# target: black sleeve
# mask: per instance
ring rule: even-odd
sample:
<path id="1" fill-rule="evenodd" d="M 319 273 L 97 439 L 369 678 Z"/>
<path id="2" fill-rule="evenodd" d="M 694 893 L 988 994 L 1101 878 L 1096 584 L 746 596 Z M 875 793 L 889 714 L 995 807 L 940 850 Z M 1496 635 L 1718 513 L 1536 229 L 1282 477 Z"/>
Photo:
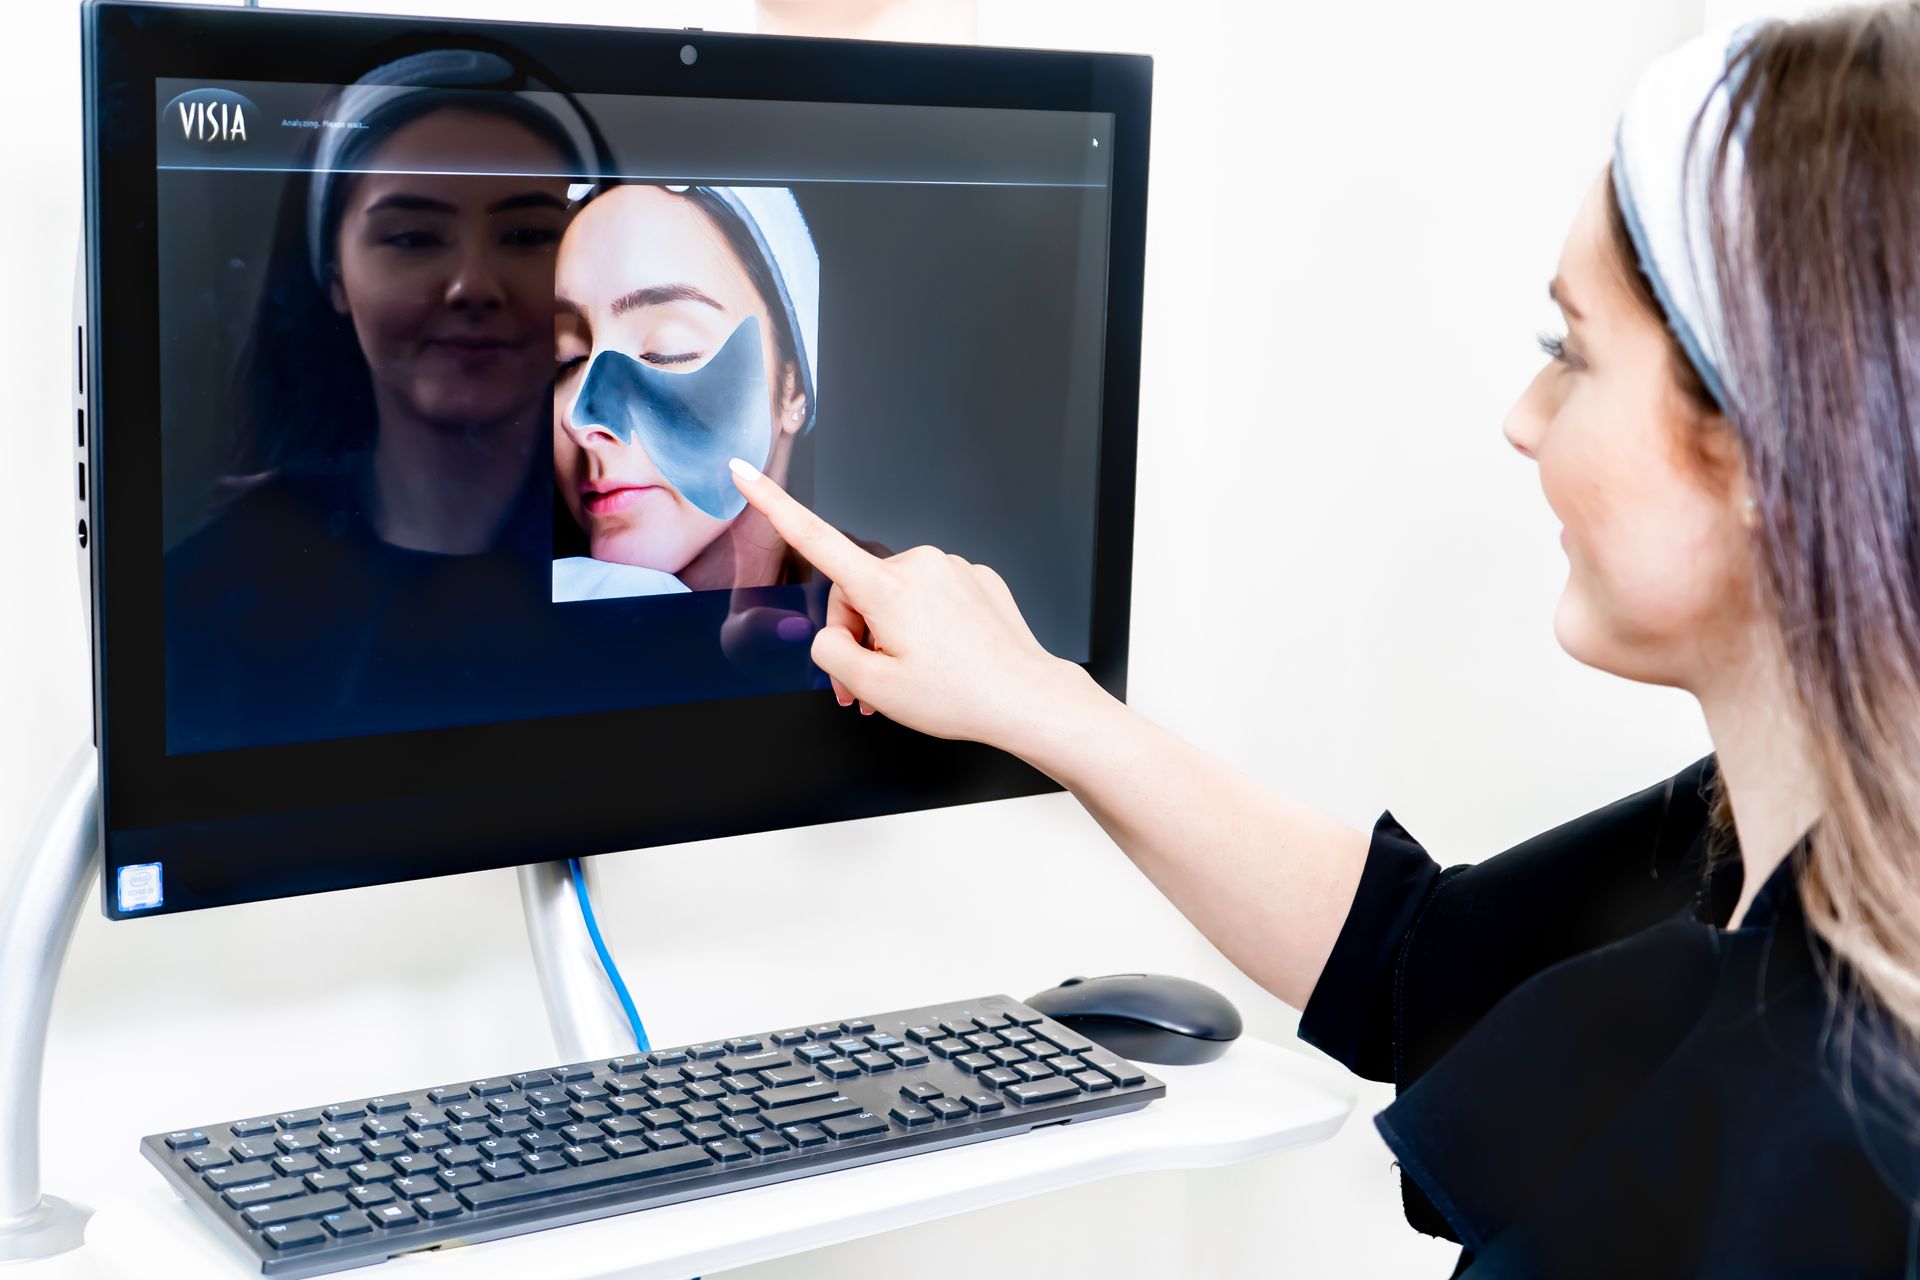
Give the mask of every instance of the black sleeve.
<path id="1" fill-rule="evenodd" d="M 1298 1035 L 1362 1076 L 1404 1087 L 1416 1079 L 1507 993 L 1538 972 L 1562 960 L 1642 930 L 1690 902 L 1699 885 L 1697 853 L 1708 815 L 1704 788 L 1714 769 L 1711 756 L 1670 778 L 1478 863 L 1441 868 L 1388 812 L 1376 824 L 1355 899 L 1302 1015 Z"/>

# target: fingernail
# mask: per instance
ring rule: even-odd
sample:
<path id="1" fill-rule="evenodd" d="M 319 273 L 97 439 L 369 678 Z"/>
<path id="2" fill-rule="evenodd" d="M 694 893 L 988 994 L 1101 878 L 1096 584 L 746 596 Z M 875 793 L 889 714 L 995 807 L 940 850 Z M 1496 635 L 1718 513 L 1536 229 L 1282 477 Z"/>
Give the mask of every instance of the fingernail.
<path id="1" fill-rule="evenodd" d="M 735 457 L 729 460 L 729 468 L 738 476 L 745 480 L 751 481 L 761 478 L 761 471 L 740 457 Z"/>
<path id="2" fill-rule="evenodd" d="M 873 714 L 873 709 L 863 702 L 860 706 L 860 713 L 863 715 L 869 715 Z"/>

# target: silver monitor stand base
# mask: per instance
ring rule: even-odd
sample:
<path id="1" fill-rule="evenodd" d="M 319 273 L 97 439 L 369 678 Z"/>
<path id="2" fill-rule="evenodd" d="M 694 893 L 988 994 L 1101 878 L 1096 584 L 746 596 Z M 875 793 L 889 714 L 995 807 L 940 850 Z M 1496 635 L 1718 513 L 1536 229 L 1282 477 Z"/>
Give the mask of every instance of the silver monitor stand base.
<path id="1" fill-rule="evenodd" d="M 53 789 L 26 844 L 0 909 L 0 1264 L 54 1256 L 80 1246 L 90 1210 L 43 1192 L 40 1181 L 41 1076 L 55 986 L 82 907 L 93 891 L 101 868 L 97 753 L 90 744 L 77 753 Z M 560 1061 L 568 1063 L 632 1051 L 631 1032 L 585 928 L 565 861 L 519 867 L 517 873 L 529 942 Z M 596 879 L 592 859 L 582 864 L 590 888 Z"/>

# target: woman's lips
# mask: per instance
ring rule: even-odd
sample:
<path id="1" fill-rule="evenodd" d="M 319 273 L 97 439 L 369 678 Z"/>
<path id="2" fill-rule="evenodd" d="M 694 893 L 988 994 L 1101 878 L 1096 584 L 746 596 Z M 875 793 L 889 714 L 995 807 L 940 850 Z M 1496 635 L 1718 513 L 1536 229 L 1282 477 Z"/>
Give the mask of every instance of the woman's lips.
<path id="1" fill-rule="evenodd" d="M 652 485 L 626 486 L 604 490 L 583 490 L 584 507 L 592 515 L 608 515 L 624 510 L 640 499 L 644 493 L 659 488 Z"/>
<path id="2" fill-rule="evenodd" d="M 433 340 L 432 345 L 445 353 L 458 363 L 469 367 L 486 365 L 495 361 L 504 355 L 518 348 L 522 344 L 495 338 L 455 337 Z"/>

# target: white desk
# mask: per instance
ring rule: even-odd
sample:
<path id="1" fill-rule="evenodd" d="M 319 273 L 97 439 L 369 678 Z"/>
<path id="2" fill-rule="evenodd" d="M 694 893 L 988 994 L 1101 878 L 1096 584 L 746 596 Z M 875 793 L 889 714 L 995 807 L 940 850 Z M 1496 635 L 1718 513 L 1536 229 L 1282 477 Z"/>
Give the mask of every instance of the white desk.
<path id="1" fill-rule="evenodd" d="M 1244 1039 L 1218 1062 L 1195 1067 L 1150 1067 L 1168 1086 L 1167 1096 L 1137 1113 L 1073 1124 L 465 1248 L 402 1257 L 361 1275 L 381 1280 L 522 1280 L 685 1280 L 1125 1173 L 1222 1165 L 1328 1139 L 1340 1128 L 1352 1106 L 1353 1096 L 1337 1070 L 1266 1042 Z M 88 1225 L 85 1247 L 74 1255 L 0 1274 L 21 1280 L 76 1276 L 123 1277 L 188 1276 L 216 1280 L 253 1275 L 155 1175 L 151 1188 L 103 1206 Z"/>

